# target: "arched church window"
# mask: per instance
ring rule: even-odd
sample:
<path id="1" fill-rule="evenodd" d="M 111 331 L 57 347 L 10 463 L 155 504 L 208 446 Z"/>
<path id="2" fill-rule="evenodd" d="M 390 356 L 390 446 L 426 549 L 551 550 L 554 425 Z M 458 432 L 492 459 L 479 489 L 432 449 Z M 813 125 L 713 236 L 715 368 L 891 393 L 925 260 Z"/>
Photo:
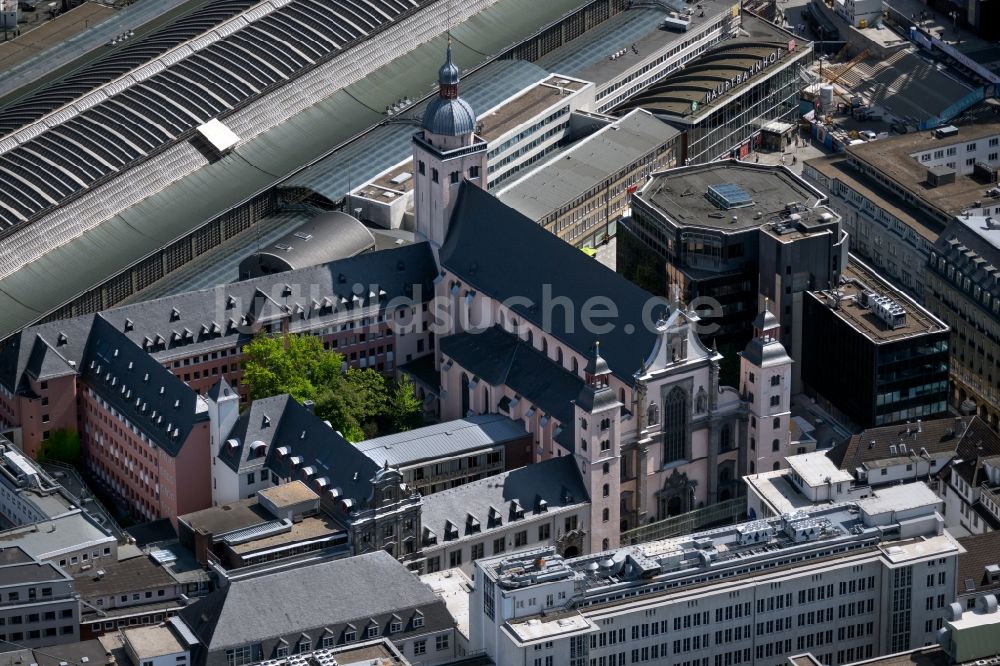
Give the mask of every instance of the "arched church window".
<path id="1" fill-rule="evenodd" d="M 687 396 L 684 390 L 679 387 L 673 387 L 665 398 L 663 406 L 663 457 L 664 463 L 668 463 L 685 458 L 689 406 Z"/>
<path id="2" fill-rule="evenodd" d="M 610 513 L 608 508 L 604 508 L 602 511 L 602 522 L 608 522 L 610 518 Z"/>

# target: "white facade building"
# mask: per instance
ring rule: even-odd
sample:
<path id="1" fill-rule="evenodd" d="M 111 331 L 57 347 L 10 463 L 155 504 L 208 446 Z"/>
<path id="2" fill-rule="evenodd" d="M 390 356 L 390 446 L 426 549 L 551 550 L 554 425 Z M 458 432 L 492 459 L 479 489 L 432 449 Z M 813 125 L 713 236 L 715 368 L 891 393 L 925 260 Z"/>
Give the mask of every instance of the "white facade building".
<path id="1" fill-rule="evenodd" d="M 502 559 L 482 560 L 476 563 L 476 586 L 470 599 L 470 648 L 484 651 L 497 663 L 597 666 L 640 663 L 668 663 L 680 666 L 724 666 L 728 664 L 776 664 L 809 649 L 825 664 L 842 664 L 909 649 L 935 641 L 954 600 L 957 556 L 964 550 L 942 527 L 939 499 L 932 494 L 886 490 L 871 498 L 565 560 L 549 549 Z"/>

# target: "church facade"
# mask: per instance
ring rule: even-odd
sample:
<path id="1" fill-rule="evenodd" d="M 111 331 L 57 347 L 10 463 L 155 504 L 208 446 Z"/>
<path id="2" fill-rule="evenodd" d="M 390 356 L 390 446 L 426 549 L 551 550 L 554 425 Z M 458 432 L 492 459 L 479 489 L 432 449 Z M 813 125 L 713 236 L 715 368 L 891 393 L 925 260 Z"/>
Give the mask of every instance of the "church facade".
<path id="1" fill-rule="evenodd" d="M 621 531 L 742 495 L 739 479 L 750 468 L 747 431 L 750 413 L 744 392 L 718 384 L 721 355 L 698 338 L 699 316 L 678 303 L 656 298 L 497 201 L 484 190 L 486 144 L 475 134 L 475 115 L 458 93 L 459 76 L 450 52 L 440 72 L 440 96 L 428 106 L 421 131 L 414 138 L 416 236 L 431 244 L 439 265 L 430 320 L 435 332 L 432 381 L 414 375 L 423 390 L 434 396 L 441 420 L 498 412 L 522 423 L 533 438 L 533 460 L 570 456 L 578 463 L 590 494 L 592 515 L 588 551 L 616 548 Z"/>

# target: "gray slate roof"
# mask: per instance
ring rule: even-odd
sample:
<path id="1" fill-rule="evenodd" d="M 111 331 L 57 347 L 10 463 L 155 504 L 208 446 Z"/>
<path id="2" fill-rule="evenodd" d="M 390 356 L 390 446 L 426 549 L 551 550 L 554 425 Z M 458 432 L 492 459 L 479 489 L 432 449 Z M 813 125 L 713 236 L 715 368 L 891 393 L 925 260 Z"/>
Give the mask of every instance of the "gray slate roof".
<path id="1" fill-rule="evenodd" d="M 534 306 L 512 305 L 513 312 L 538 326 L 547 328 L 553 336 L 584 357 L 588 357 L 596 339 L 600 338 L 602 355 L 615 375 L 626 384 L 633 383 L 633 375 L 654 348 L 657 336 L 652 323 L 667 310 L 667 303 L 654 307 L 644 318 L 644 308 L 652 295 L 571 246 L 476 186 L 463 183 L 456 202 L 448 235 L 440 251 L 441 263 L 470 287 L 502 302 L 515 297 L 528 300 Z M 583 321 L 584 303 L 595 298 L 614 304 L 619 315 L 615 318 L 595 320 L 602 323 L 611 322 L 615 329 L 597 336 Z M 563 308 L 554 308 L 553 316 L 547 318 L 542 304 L 556 302 L 565 296 L 574 304 L 569 317 L 563 315 Z M 517 257 L 516 270 L 512 270 L 511 257 Z"/>
<path id="2" fill-rule="evenodd" d="M 355 499 L 355 506 L 363 506 L 371 496 L 371 480 L 381 467 L 340 435 L 317 416 L 287 395 L 283 394 L 254 401 L 241 415 L 222 447 L 219 456 L 222 463 L 237 471 L 262 466 L 253 464 L 253 444 L 261 441 L 265 446 L 263 464 L 280 476 L 303 480 L 321 495 L 323 489 L 340 488 L 342 498 Z M 303 467 L 312 467 L 315 473 L 311 479 L 304 479 L 300 474 Z M 322 490 L 309 481 L 326 478 L 327 484 Z M 279 455 L 278 448 L 288 448 L 288 455 Z M 297 469 L 291 460 L 296 457 L 302 460 Z M 236 440 L 237 447 L 228 446 L 228 440 Z"/>
<path id="3" fill-rule="evenodd" d="M 436 273 L 434 260 L 426 242 L 361 255 L 321 265 L 122 306 L 103 311 L 100 316 L 140 348 L 148 341 L 163 340 L 162 345 L 151 348 L 152 357 L 161 360 L 179 355 L 190 355 L 200 348 L 235 346 L 249 341 L 254 335 L 239 326 L 242 316 L 256 306 L 257 316 L 270 316 L 284 307 L 301 306 L 310 319 L 331 319 L 342 316 L 343 308 L 353 300 L 355 284 L 365 285 L 365 306 L 375 301 L 367 296 L 370 290 L 386 292 L 378 298 L 383 304 L 396 297 L 430 297 L 433 293 L 432 281 Z M 0 382 L 12 390 L 21 390 L 20 382 L 29 368 L 45 373 L 72 374 L 74 370 L 63 366 L 45 350 L 37 351 L 34 347 L 36 337 L 40 337 L 61 356 L 80 365 L 94 319 L 92 314 L 32 326 L 12 337 L 0 351 Z M 325 298 L 335 309 L 317 309 L 313 301 L 323 304 Z M 188 338 L 176 336 L 186 331 L 191 332 Z M 291 329 L 301 325 L 293 319 Z M 286 286 L 290 288 L 288 295 L 283 295 Z M 232 319 L 238 328 L 230 326 Z"/>
<path id="4" fill-rule="evenodd" d="M 484 414 L 446 422 L 359 442 L 356 447 L 380 466 L 386 463 L 393 467 L 409 465 L 427 460 L 454 455 L 500 444 L 527 436 L 522 424 L 499 414 Z"/>
<path id="5" fill-rule="evenodd" d="M 551 459 L 424 496 L 420 523 L 435 535 L 439 544 L 446 541 L 446 524 L 450 523 L 458 529 L 458 539 L 478 532 L 470 530 L 469 516 L 478 521 L 480 533 L 512 523 L 512 503 L 516 501 L 527 516 L 541 513 L 539 500 L 545 500 L 548 510 L 590 502 L 589 497 L 578 467 L 570 455 Z M 494 525 L 489 518 L 493 508 L 499 513 L 502 523 Z"/>
<path id="6" fill-rule="evenodd" d="M 367 554 L 295 568 L 257 577 L 236 580 L 181 611 L 180 616 L 210 651 L 264 641 L 270 638 L 295 634 L 319 627 L 334 627 L 351 622 L 358 624 L 359 635 L 370 619 L 395 612 L 408 621 L 411 609 L 444 606 L 429 586 L 422 583 L 401 563 L 383 550 Z"/>
<path id="7" fill-rule="evenodd" d="M 195 425 L 208 420 L 207 406 L 193 390 L 99 315 L 95 315 L 81 369 L 85 383 L 102 398 L 139 427 L 148 437 L 171 456 L 177 456 Z"/>
<path id="8" fill-rule="evenodd" d="M 527 343 L 496 326 L 479 333 L 466 332 L 442 338 L 439 344 L 441 353 L 455 361 L 473 375 L 494 386 L 507 386 L 570 429 L 573 423 L 573 404 L 584 385 L 583 379 L 566 370 Z"/>

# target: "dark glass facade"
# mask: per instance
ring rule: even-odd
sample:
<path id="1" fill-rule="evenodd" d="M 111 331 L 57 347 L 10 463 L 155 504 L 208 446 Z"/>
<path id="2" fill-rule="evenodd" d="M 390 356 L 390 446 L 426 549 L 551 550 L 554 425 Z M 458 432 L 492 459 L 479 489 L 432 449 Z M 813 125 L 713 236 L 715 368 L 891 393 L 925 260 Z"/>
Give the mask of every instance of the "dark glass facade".
<path id="1" fill-rule="evenodd" d="M 945 416 L 947 411 L 949 361 L 948 356 L 948 331 L 933 332 L 880 344 L 842 319 L 813 293 L 804 298 L 802 349 L 802 379 L 806 385 L 829 400 L 860 427 L 872 427 Z"/>

